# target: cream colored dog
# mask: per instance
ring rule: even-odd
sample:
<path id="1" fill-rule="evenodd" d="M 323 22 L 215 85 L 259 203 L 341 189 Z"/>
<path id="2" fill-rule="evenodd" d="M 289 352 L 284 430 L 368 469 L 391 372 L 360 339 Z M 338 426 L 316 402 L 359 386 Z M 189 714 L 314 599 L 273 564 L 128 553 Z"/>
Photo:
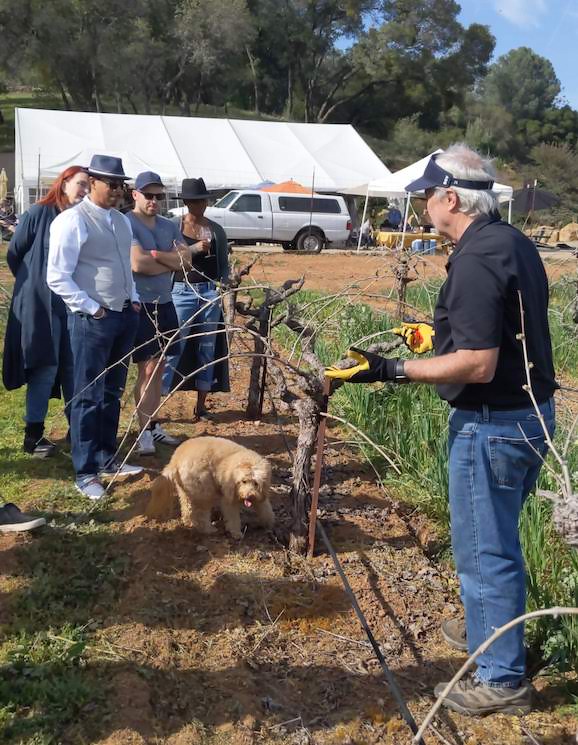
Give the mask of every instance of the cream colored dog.
<path id="1" fill-rule="evenodd" d="M 269 499 L 271 467 L 267 460 L 255 452 L 224 438 L 206 436 L 189 439 L 176 448 L 169 463 L 151 485 L 152 493 L 146 512 L 147 517 L 155 519 L 166 519 L 172 515 L 177 497 L 180 504 L 181 516 L 185 525 L 196 528 L 207 535 L 217 531 L 211 523 L 211 509 L 216 506 L 221 511 L 227 531 L 236 539 L 242 536 L 240 513 L 241 506 L 255 509 L 260 525 L 270 529 L 274 523 L 274 515 Z"/>

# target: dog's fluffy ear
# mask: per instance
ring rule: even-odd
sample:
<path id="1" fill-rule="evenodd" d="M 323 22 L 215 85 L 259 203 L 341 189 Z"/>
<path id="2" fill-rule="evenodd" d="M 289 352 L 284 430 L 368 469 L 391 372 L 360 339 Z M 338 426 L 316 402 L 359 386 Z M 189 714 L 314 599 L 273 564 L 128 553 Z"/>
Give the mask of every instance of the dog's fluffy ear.
<path id="1" fill-rule="evenodd" d="M 252 475 L 255 480 L 260 486 L 260 491 L 263 499 L 267 498 L 269 494 L 272 475 L 270 463 L 266 459 L 262 459 L 260 462 L 252 466 Z"/>
<path id="2" fill-rule="evenodd" d="M 171 481 L 161 473 L 153 482 L 151 486 L 151 496 L 145 512 L 146 517 L 150 519 L 166 520 L 172 517 L 176 499 L 176 495 Z"/>

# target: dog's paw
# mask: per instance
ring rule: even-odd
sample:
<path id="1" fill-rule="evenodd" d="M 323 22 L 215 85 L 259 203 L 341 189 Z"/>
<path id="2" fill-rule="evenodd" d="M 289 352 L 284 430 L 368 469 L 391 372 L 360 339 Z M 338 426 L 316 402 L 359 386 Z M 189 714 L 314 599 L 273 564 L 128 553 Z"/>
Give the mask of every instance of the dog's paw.
<path id="1" fill-rule="evenodd" d="M 233 540 L 238 540 L 242 539 L 243 535 L 243 532 L 241 531 L 227 529 L 227 531 L 231 538 L 235 539 Z"/>

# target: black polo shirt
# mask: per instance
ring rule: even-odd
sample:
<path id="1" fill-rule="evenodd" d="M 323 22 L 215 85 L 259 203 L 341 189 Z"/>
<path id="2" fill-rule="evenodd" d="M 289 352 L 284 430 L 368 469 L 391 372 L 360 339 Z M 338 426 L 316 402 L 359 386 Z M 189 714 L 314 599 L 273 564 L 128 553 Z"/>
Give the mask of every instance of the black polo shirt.
<path id="1" fill-rule="evenodd" d="M 444 355 L 460 349 L 478 350 L 499 347 L 497 369 L 493 380 L 486 384 L 443 384 L 437 386 L 438 394 L 455 406 L 476 407 L 482 404 L 503 409 L 531 406 L 529 395 L 522 387 L 526 382 L 522 344 L 516 336 L 521 330 L 518 288 L 521 292 L 525 316 L 526 339 L 529 359 L 532 363 L 531 378 L 534 394 L 539 402 L 548 399 L 556 388 L 547 313 L 548 303 L 548 283 L 543 263 L 534 244 L 518 230 L 496 216 L 481 215 L 477 217 L 464 233 L 446 264 L 447 278 L 440 291 L 434 315 L 436 355 Z"/>

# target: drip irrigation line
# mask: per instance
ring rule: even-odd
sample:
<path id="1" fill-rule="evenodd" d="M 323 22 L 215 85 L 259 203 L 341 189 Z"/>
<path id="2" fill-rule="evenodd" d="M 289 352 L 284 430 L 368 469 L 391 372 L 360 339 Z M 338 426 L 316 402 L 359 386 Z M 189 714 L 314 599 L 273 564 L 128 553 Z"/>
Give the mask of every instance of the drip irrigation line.
<path id="1" fill-rule="evenodd" d="M 415 736 L 418 732 L 418 726 L 405 701 L 393 674 L 389 668 L 378 644 L 359 605 L 356 597 L 342 568 L 336 553 L 328 537 L 321 520 L 317 520 L 317 528 L 339 575 L 352 606 L 381 666 L 382 670 L 402 717 Z M 421 737 L 416 742 L 420 745 L 426 745 Z"/>
<path id="2" fill-rule="evenodd" d="M 394 676 L 387 664 L 379 646 L 363 613 L 335 551 L 323 526 L 322 520 L 318 518 L 316 522 L 316 529 L 319 533 L 327 549 L 357 617 L 381 666 L 385 678 L 403 719 L 411 730 L 414 737 L 418 732 L 418 726 L 405 701 Z M 286 450 L 290 458 L 293 459 L 293 452 L 284 434 L 276 408 L 273 403 L 273 409 L 282 433 Z M 417 745 L 426 745 L 422 736 L 416 741 Z"/>

